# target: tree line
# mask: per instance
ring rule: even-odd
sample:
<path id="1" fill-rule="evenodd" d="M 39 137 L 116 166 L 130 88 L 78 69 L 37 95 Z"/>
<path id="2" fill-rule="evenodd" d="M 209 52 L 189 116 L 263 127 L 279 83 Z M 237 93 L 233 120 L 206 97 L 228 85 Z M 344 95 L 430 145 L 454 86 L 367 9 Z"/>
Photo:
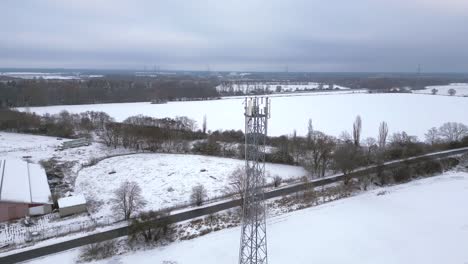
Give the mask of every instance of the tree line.
<path id="1" fill-rule="evenodd" d="M 208 99 L 219 96 L 216 90 L 217 81 L 210 79 L 175 77 L 163 77 L 153 78 L 135 77 L 131 76 L 126 78 L 96 78 L 84 80 L 48 80 L 40 79 L 26 80 L 20 79 L 4 82 L 0 82 L 0 107 L 13 107 L 36 106 L 71 104 L 87 104 L 106 103 L 131 102 L 155 100 L 163 101 L 170 100 Z"/>
<path id="2" fill-rule="evenodd" d="M 207 117 L 204 118 L 200 128 L 195 121 L 187 117 L 165 118 L 155 118 L 141 115 L 129 117 L 122 122 L 117 122 L 106 113 L 89 111 L 78 114 L 72 114 L 65 111 L 52 115 L 39 115 L 7 109 L 2 109 L 0 113 L 0 130 L 44 135 L 68 138 L 93 137 L 109 147 L 116 148 L 120 147 L 142 151 L 181 153 L 191 153 L 243 159 L 245 154 L 245 135 L 241 130 L 207 131 Z M 315 177 L 322 177 L 333 171 L 349 172 L 358 167 L 377 164 L 390 160 L 400 159 L 439 150 L 444 150 L 468 145 L 468 129 L 466 125 L 453 122 L 446 123 L 439 127 L 429 129 L 425 136 L 425 142 L 404 132 L 396 132 L 390 135 L 387 123 L 383 121 L 377 129 L 378 133 L 377 138 L 362 138 L 362 119 L 358 116 L 350 127 L 351 133 L 344 131 L 340 136 L 335 137 L 314 129 L 311 119 L 307 122 L 308 131 L 305 136 L 300 136 L 295 132 L 289 135 L 266 138 L 267 150 L 265 157 L 267 162 L 304 166 Z"/>

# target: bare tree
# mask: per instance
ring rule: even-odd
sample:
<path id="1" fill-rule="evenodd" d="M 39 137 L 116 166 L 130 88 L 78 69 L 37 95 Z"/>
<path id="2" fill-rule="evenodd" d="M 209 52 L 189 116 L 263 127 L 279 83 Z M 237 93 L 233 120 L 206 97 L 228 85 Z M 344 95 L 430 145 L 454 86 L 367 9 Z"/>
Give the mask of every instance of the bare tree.
<path id="1" fill-rule="evenodd" d="M 425 133 L 425 136 L 426 142 L 432 145 L 433 145 L 439 141 L 440 141 L 439 132 L 437 128 L 435 127 L 431 127 L 433 128 L 429 129 L 427 133 Z"/>
<path id="2" fill-rule="evenodd" d="M 437 89 L 433 88 L 431 91 L 432 95 L 436 95 L 438 91 Z"/>
<path id="3" fill-rule="evenodd" d="M 342 131 L 340 135 L 339 136 L 339 140 L 343 142 L 344 143 L 350 143 L 352 142 L 352 138 L 348 131 Z"/>
<path id="4" fill-rule="evenodd" d="M 416 136 L 412 136 L 407 134 L 405 131 L 401 131 L 403 132 L 396 132 L 391 135 L 389 140 L 391 145 L 403 145 L 411 143 L 414 143 L 418 141 Z"/>
<path id="5" fill-rule="evenodd" d="M 360 140 L 362 129 L 362 121 L 360 116 L 358 115 L 355 120 L 354 124 L 353 125 L 353 137 L 354 145 L 358 147 L 359 145 L 360 147 Z"/>
<path id="6" fill-rule="evenodd" d="M 207 130 L 207 117 L 205 114 L 203 118 L 202 128 L 202 132 L 205 134 Z"/>
<path id="7" fill-rule="evenodd" d="M 292 141 L 290 145 L 290 152 L 292 155 L 295 163 L 299 161 L 299 158 L 302 152 L 301 144 L 301 140 L 298 138 L 296 129 L 295 131 L 294 129 L 292 137 Z"/>
<path id="8" fill-rule="evenodd" d="M 310 145 L 312 141 L 312 137 L 314 132 L 314 127 L 312 125 L 312 120 L 313 119 L 309 118 L 309 121 L 307 125 L 307 133 L 306 142 L 308 147 Z"/>
<path id="9" fill-rule="evenodd" d="M 369 165 L 375 161 L 378 150 L 377 140 L 376 139 L 372 137 L 369 137 L 365 139 L 365 144 L 366 148 L 365 155 L 368 166 Z"/>
<path id="10" fill-rule="evenodd" d="M 141 189 L 137 183 L 132 181 L 124 181 L 114 193 L 114 198 L 110 201 L 114 204 L 113 209 L 117 212 L 123 215 L 124 219 L 129 220 L 133 213 L 134 213 L 145 206 L 146 202 L 141 193 Z"/>
<path id="11" fill-rule="evenodd" d="M 348 143 L 340 145 L 333 154 L 333 157 L 335 168 L 340 171 L 344 174 L 344 182 L 347 186 L 350 180 L 350 173 L 352 172 L 363 163 L 363 155 L 360 149 L 353 144 Z"/>
<path id="12" fill-rule="evenodd" d="M 454 96 L 456 94 L 456 90 L 452 88 L 448 90 L 448 94 L 451 96 Z"/>
<path id="13" fill-rule="evenodd" d="M 204 186 L 200 184 L 196 186 L 195 185 L 192 189 L 192 192 L 190 198 L 191 202 L 198 206 L 202 205 L 205 200 L 206 200 L 207 196 L 207 192 Z"/>
<path id="14" fill-rule="evenodd" d="M 388 135 L 388 126 L 386 122 L 384 121 L 383 123 L 382 121 L 379 127 L 379 129 L 378 144 L 379 148 L 385 148 L 386 143 Z"/>
<path id="15" fill-rule="evenodd" d="M 312 119 L 309 118 L 308 123 L 308 131 L 307 138 L 309 141 L 312 136 L 313 132 L 313 128 Z"/>
<path id="16" fill-rule="evenodd" d="M 335 138 L 329 136 L 319 131 L 313 131 L 310 142 L 307 144 L 307 148 L 304 155 L 303 165 L 311 174 L 319 177 L 323 177 L 329 165 L 334 147 L 335 147 Z"/>
<path id="17" fill-rule="evenodd" d="M 177 116 L 175 119 L 175 127 L 178 129 L 190 131 L 195 131 L 197 128 L 197 123 L 196 121 L 185 116 Z"/>
<path id="18" fill-rule="evenodd" d="M 239 195 L 242 200 L 243 200 L 245 191 L 246 177 L 246 173 L 244 167 L 240 166 L 234 170 L 229 176 L 228 178 L 229 184 L 226 191 L 228 193 L 233 193 Z"/>
<path id="19" fill-rule="evenodd" d="M 459 141 L 465 137 L 466 136 L 468 136 L 468 127 L 465 125 L 461 123 L 452 122 L 448 122 L 444 124 L 439 128 L 439 134 L 442 139 L 447 142 L 450 142 Z"/>

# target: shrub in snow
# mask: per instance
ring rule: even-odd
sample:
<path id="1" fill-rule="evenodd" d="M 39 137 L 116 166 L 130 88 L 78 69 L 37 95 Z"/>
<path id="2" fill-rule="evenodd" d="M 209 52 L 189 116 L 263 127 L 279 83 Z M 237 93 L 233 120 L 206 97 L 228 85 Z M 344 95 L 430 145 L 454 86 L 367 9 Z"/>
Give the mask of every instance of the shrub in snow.
<path id="1" fill-rule="evenodd" d="M 303 197 L 305 202 L 310 203 L 314 202 L 316 200 L 317 196 L 317 194 L 316 194 L 313 182 L 310 181 L 308 177 L 304 176 L 301 180 L 305 186 L 305 189 L 303 193 Z"/>
<path id="2" fill-rule="evenodd" d="M 90 158 L 86 164 L 83 165 L 86 167 L 88 167 L 96 165 L 99 161 L 99 159 L 94 157 Z"/>
<path id="3" fill-rule="evenodd" d="M 221 145 L 212 137 L 208 137 L 208 139 L 204 142 L 196 142 L 193 146 L 192 151 L 196 153 L 204 154 L 205 155 L 219 155 L 221 151 Z"/>
<path id="4" fill-rule="evenodd" d="M 457 166 L 460 162 L 457 158 L 447 158 L 445 159 L 441 159 L 440 162 L 441 166 L 443 171 L 447 171 Z"/>
<path id="5" fill-rule="evenodd" d="M 86 202 L 88 211 L 94 213 L 98 212 L 104 203 L 102 200 L 98 199 L 97 199 L 95 195 L 88 194 L 86 197 Z"/>
<path id="6" fill-rule="evenodd" d="M 387 191 L 383 190 L 385 191 L 379 191 L 377 194 L 377 196 L 381 196 L 387 194 Z"/>
<path id="7" fill-rule="evenodd" d="M 116 254 L 116 247 L 114 241 L 107 241 L 105 242 L 104 242 L 89 244 L 85 246 L 81 249 L 81 252 L 79 257 L 81 261 L 88 262 L 108 258 Z"/>
<path id="8" fill-rule="evenodd" d="M 171 227 L 169 223 L 164 217 L 168 214 L 164 212 L 149 211 L 149 212 L 142 213 L 136 218 L 132 222 L 129 228 L 129 237 L 131 242 L 135 242 L 141 239 L 146 243 L 157 242 L 164 240 L 171 240 L 171 236 L 173 233 Z"/>
<path id="9" fill-rule="evenodd" d="M 463 166 L 468 166 L 468 153 L 463 154 L 460 158 L 460 164 Z"/>
<path id="10" fill-rule="evenodd" d="M 196 205 L 198 206 L 202 205 L 205 200 L 207 197 L 207 192 L 204 186 L 202 185 L 197 185 L 192 188 L 192 192 L 190 197 L 190 201 Z"/>
<path id="11" fill-rule="evenodd" d="M 393 178 L 396 183 L 400 183 L 409 181 L 410 180 L 412 176 L 412 172 L 410 167 L 406 166 L 403 166 L 403 167 L 393 170 Z"/>
<path id="12" fill-rule="evenodd" d="M 273 184 L 275 188 L 279 187 L 280 186 L 282 182 L 282 178 L 280 176 L 276 175 L 277 176 L 274 176 L 273 180 Z"/>
<path id="13" fill-rule="evenodd" d="M 428 160 L 421 162 L 418 163 L 413 166 L 414 172 L 417 176 L 433 175 L 442 173 L 443 172 L 442 168 L 441 163 L 437 160 L 428 159 Z"/>
<path id="14" fill-rule="evenodd" d="M 372 176 L 371 174 L 366 174 L 359 177 L 358 180 L 360 186 L 363 191 L 367 191 L 367 189 L 372 182 L 373 177 Z"/>

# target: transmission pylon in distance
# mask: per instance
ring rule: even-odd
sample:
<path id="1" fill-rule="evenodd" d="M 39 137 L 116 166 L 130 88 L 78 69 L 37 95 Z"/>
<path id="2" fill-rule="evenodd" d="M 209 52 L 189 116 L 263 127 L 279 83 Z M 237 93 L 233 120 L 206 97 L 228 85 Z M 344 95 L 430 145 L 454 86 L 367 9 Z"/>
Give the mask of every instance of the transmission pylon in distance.
<path id="1" fill-rule="evenodd" d="M 265 146 L 267 134 L 267 121 L 270 117 L 270 101 L 268 97 L 245 98 L 245 110 L 244 114 L 245 118 L 245 170 L 246 176 L 244 180 L 243 210 L 239 256 L 239 264 L 267 264 L 266 211 L 263 188 L 265 181 Z"/>

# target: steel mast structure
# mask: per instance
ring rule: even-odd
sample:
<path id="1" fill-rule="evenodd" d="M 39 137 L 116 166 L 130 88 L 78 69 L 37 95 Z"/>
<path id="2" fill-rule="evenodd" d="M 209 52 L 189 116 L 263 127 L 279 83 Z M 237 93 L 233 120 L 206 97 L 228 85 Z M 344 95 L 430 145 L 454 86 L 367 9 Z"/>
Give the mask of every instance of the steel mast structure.
<path id="1" fill-rule="evenodd" d="M 246 176 L 244 181 L 243 210 L 239 258 L 239 264 L 267 264 L 266 209 L 263 199 L 264 197 L 263 186 L 265 182 L 264 176 L 265 172 L 265 147 L 267 131 L 267 121 L 270 117 L 270 102 L 268 97 L 245 98 L 245 167 Z"/>

